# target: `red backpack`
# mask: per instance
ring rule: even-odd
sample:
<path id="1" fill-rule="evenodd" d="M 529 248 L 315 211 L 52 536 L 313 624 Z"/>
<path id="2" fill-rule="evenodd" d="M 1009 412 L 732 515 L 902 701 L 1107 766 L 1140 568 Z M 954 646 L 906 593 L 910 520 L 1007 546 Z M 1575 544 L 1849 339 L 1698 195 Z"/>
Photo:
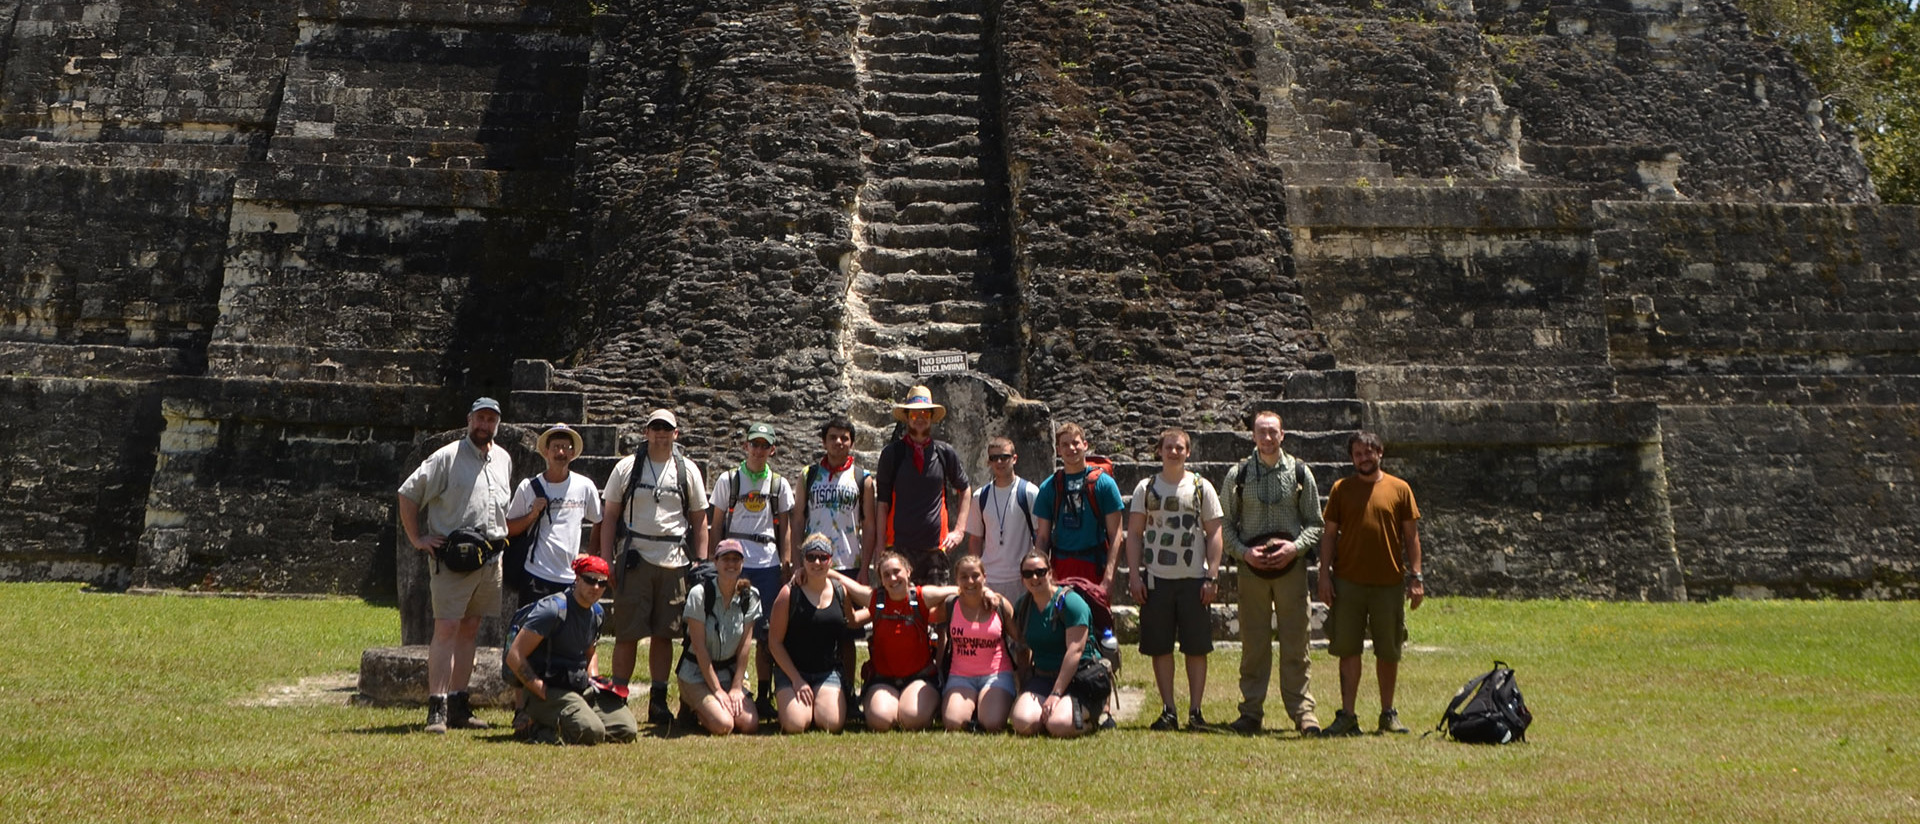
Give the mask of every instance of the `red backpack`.
<path id="1" fill-rule="evenodd" d="M 1107 532 L 1104 515 L 1100 510 L 1097 494 L 1098 480 L 1103 476 L 1113 476 L 1114 465 L 1108 457 L 1090 454 L 1085 457 L 1087 474 L 1083 489 L 1087 502 L 1087 507 L 1097 526 L 1103 548 L 1111 546 L 1111 537 Z M 1054 473 L 1055 495 L 1053 506 L 1054 519 L 1058 519 L 1064 511 L 1065 487 L 1066 478 L 1064 468 Z M 1103 594 L 1102 603 L 1106 602 Z M 1111 618 L 1108 614 L 1109 626 Z"/>

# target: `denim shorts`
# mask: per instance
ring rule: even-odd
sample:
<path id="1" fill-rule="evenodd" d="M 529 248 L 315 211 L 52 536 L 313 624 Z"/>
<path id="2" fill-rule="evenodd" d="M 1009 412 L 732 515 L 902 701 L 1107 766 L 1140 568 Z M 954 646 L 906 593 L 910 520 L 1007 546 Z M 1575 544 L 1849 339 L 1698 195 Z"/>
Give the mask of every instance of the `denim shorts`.
<path id="1" fill-rule="evenodd" d="M 803 678 L 810 687 L 817 691 L 826 688 L 842 689 L 841 675 L 838 670 L 829 670 L 824 672 L 812 673 L 802 673 Z M 776 668 L 774 679 L 775 690 L 790 689 L 794 686 L 783 669 Z"/>
<path id="2" fill-rule="evenodd" d="M 753 626 L 753 636 L 757 643 L 764 644 L 768 642 L 769 617 L 773 603 L 782 585 L 782 568 L 778 566 L 762 568 L 747 568 L 742 570 L 742 575 L 753 585 L 762 606 L 761 612 Z"/>
<path id="3" fill-rule="evenodd" d="M 946 688 L 949 693 L 958 687 L 973 690 L 976 696 L 983 695 L 988 689 L 999 689 L 1010 695 L 1015 695 L 1015 681 L 1011 670 L 979 676 L 962 676 L 951 674 L 947 675 Z"/>

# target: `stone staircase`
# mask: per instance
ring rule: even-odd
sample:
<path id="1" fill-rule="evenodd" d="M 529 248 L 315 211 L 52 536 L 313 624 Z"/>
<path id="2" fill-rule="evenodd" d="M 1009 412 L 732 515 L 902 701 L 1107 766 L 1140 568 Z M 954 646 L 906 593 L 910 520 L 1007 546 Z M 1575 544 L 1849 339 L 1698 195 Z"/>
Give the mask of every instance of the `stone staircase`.
<path id="1" fill-rule="evenodd" d="M 862 99 L 862 126 L 868 137 L 863 156 L 867 181 L 857 195 L 855 221 L 857 252 L 852 274 L 844 345 L 850 360 L 851 413 L 857 422 L 884 429 L 893 426 L 888 406 L 916 382 L 917 358 L 933 353 L 964 353 L 969 367 L 995 375 L 1012 363 L 1011 347 L 988 345 L 990 325 L 1010 316 L 1011 286 L 1001 275 L 992 250 L 1004 246 L 996 188 L 984 170 L 982 129 L 985 119 L 986 24 L 980 0 L 868 0 L 860 5 L 861 22 L 856 60 Z"/>

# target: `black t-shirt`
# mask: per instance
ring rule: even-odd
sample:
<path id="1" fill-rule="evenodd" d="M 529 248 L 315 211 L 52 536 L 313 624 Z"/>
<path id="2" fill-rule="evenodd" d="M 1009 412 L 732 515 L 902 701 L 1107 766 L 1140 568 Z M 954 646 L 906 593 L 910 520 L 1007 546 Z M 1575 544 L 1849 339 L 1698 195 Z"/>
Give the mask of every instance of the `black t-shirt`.
<path id="1" fill-rule="evenodd" d="M 895 440 L 884 448 L 879 459 L 876 476 L 876 492 L 879 501 L 891 506 L 891 546 L 896 549 L 929 550 L 939 545 L 947 531 L 945 492 L 950 488 L 965 494 L 969 489 L 969 482 L 956 451 L 945 441 L 933 440 L 925 446 L 926 459 L 924 467 L 916 466 L 913 447 L 903 440 Z"/>

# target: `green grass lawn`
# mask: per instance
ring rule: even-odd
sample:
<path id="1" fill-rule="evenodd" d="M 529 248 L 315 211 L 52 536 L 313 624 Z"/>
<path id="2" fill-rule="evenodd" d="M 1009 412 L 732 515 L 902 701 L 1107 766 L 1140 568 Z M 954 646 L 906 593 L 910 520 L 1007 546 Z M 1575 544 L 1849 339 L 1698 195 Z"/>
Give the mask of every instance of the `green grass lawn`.
<path id="1" fill-rule="evenodd" d="M 354 601 L 248 601 L 88 594 L 71 585 L 0 585 L 0 807 L 11 820 L 791 820 L 1057 820 L 1062 813 L 1122 820 L 1710 820 L 1920 821 L 1920 603 L 1754 602 L 1666 605 L 1437 599 L 1415 614 L 1398 704 L 1415 736 L 1328 740 L 1146 732 L 1149 710 L 1118 731 L 1068 743 L 939 733 L 709 739 L 695 736 L 589 749 L 520 745 L 497 731 L 430 736 L 417 731 L 424 711 L 344 706 L 249 706 L 273 686 L 355 670 L 362 648 L 397 643 L 397 613 Z M 1513 663 L 1536 719 L 1528 744 L 1488 749 L 1420 739 L 1455 689 L 1498 657 Z M 1235 716 L 1237 655 L 1216 653 L 1205 711 L 1217 724 Z M 1329 723 L 1338 692 L 1331 659 L 1315 654 L 1314 688 Z M 1369 665 L 1358 708 L 1368 727 L 1378 708 Z M 1130 654 L 1125 680 L 1143 686 L 1150 670 Z"/>

